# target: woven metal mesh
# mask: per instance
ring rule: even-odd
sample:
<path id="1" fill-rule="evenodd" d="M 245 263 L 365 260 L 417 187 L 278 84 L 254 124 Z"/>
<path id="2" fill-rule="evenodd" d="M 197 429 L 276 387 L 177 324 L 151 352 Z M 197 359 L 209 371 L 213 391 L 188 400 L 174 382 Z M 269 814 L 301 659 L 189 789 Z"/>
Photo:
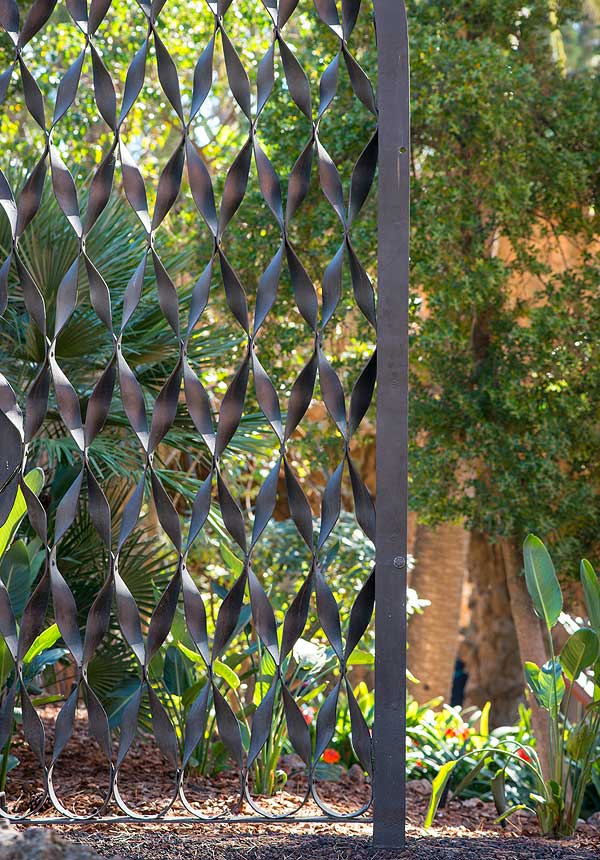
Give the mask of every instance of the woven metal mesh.
<path id="1" fill-rule="evenodd" d="M 188 797 L 185 773 L 214 713 L 217 733 L 240 775 L 240 795 L 257 814 L 271 815 L 252 794 L 252 769 L 272 730 L 274 704 L 281 696 L 290 743 L 306 768 L 306 791 L 299 796 L 298 810 L 308 799 L 318 814 L 339 815 L 319 795 L 315 770 L 333 735 L 340 696 L 347 701 L 353 749 L 365 773 L 372 775 L 371 734 L 347 676 L 347 663 L 370 624 L 374 603 L 374 572 L 352 594 L 342 616 L 322 565 L 327 542 L 339 518 L 346 484 L 358 524 L 369 541 L 375 541 L 374 501 L 351 457 L 351 447 L 373 398 L 376 374 L 375 354 L 368 355 L 353 385 L 335 371 L 325 349 L 347 277 L 359 312 L 375 332 L 375 289 L 353 246 L 353 227 L 372 189 L 377 163 L 377 106 L 371 83 L 352 53 L 352 36 L 360 11 L 360 0 L 315 0 L 315 23 L 336 48 L 320 79 L 318 103 L 294 49 L 291 20 L 299 0 L 265 0 L 262 11 L 273 36 L 250 79 L 227 29 L 236 7 L 230 0 L 207 3 L 215 27 L 207 44 L 187 46 L 199 58 L 184 91 L 161 29 L 164 0 L 132 4 L 131 19 L 145 21 L 146 33 L 130 62 L 125 82 L 112 82 L 101 29 L 112 0 L 65 0 L 63 13 L 80 33 L 81 51 L 68 68 L 62 70 L 50 104 L 32 74 L 36 35 L 53 26 L 56 0 L 37 0 L 21 18 L 15 0 L 1 0 L 0 22 L 14 46 L 12 63 L 0 77 L 0 101 L 19 80 L 22 105 L 39 129 L 40 152 L 19 194 L 0 171 L 0 202 L 10 222 L 12 245 L 0 271 L 0 306 L 3 313 L 14 281 L 44 348 L 30 391 L 16 393 L 0 375 L 1 467 L 0 521 L 5 519 L 21 489 L 30 525 L 46 549 L 44 565 L 18 625 L 6 586 L 0 583 L 0 629 L 14 666 L 0 714 L 0 749 L 8 742 L 14 708 L 21 704 L 23 736 L 39 766 L 43 789 L 25 811 L 4 813 L 28 818 L 52 804 L 61 815 L 73 815 L 55 792 L 53 774 L 83 708 L 91 735 L 106 760 L 109 782 L 103 803 L 85 814 L 138 816 L 120 788 L 119 776 L 135 741 L 141 703 L 149 703 L 153 735 L 173 776 L 173 790 L 162 806 L 200 818 L 221 817 L 223 810 L 208 812 Z M 295 580 L 284 621 L 278 622 L 252 556 L 282 494 L 304 545 L 309 574 Z M 19 243 L 41 206 L 48 172 L 55 200 L 69 223 L 77 248 L 50 310 Z M 23 677 L 25 654 L 45 626 L 50 604 L 74 672 L 73 687 L 57 715 L 51 744 Z M 149 665 L 170 635 L 178 606 L 183 606 L 186 627 L 207 680 L 193 699 L 184 727 L 175 727 L 149 674 Z M 252 630 L 273 663 L 272 679 L 251 719 L 251 733 L 245 737 L 218 667 L 249 605 Z M 120 558 L 146 507 L 152 506 L 175 562 L 146 624 L 120 570 Z M 140 223 L 144 239 L 116 317 L 113 291 L 87 247 L 112 198 L 122 193 Z M 136 148 L 123 133 L 152 63 L 173 116 L 172 149 L 156 185 L 149 189 Z M 24 481 L 33 442 L 44 430 L 51 403 L 77 448 L 79 465 L 50 522 L 43 503 Z M 337 661 L 312 734 L 285 675 L 286 661 L 304 631 L 312 607 Z M 222 181 L 216 182 L 196 146 L 195 127 L 216 77 L 218 52 L 245 139 Z M 141 476 L 130 489 L 118 530 L 93 455 L 107 418 L 119 400 L 139 447 Z M 105 329 L 109 358 L 82 407 L 81 395 L 57 360 L 57 340 L 75 313 L 83 291 Z M 211 637 L 202 594 L 185 561 L 208 527 L 215 504 L 242 567 L 221 602 Z M 228 474 L 227 453 L 251 400 L 269 424 L 274 454 L 251 513 L 243 510 Z M 60 570 L 61 543 L 73 527 L 84 495 L 106 559 L 104 583 L 82 620 L 67 578 Z M 137 683 L 122 714 L 117 745 L 103 706 L 86 672 L 109 631 L 112 613 L 137 664 Z M 283 277 L 289 280 L 305 336 L 297 351 L 305 357 L 285 403 L 261 361 L 261 335 L 278 321 L 273 311 Z M 185 299 L 160 258 L 160 236 L 173 206 L 184 197 L 210 233 L 209 252 Z M 320 400 L 327 409 L 337 452 L 321 494 L 317 522 L 289 453 L 293 438 L 311 405 Z M 228 242 L 254 170 L 265 205 L 265 226 L 273 237 L 272 260 L 257 275 L 252 297 L 228 256 Z M 223 297 L 242 342 L 224 394 L 200 379 L 197 340 L 216 289 Z M 171 349 L 168 376 L 153 401 L 138 378 L 135 356 L 135 315 L 150 277 L 154 301 L 168 327 Z M 198 451 L 186 452 L 194 460 L 201 455 L 211 465 L 194 498 L 174 501 L 175 491 L 162 480 L 154 460 L 179 415 L 186 412 L 197 432 Z M 336 114 L 336 96 L 342 75 L 365 110 L 365 143 L 346 188 L 322 138 L 321 122 Z M 337 250 L 315 284 L 302 261 L 307 250 L 292 240 L 295 219 L 314 182 L 328 203 L 339 239 Z M 81 97 L 93 96 L 107 145 L 82 194 L 64 152 L 77 153 L 77 139 L 60 146 L 61 121 Z M 261 141 L 261 120 L 276 82 L 283 80 L 299 127 L 309 130 L 284 183 Z M 81 75 L 91 59 L 93 75 Z"/>

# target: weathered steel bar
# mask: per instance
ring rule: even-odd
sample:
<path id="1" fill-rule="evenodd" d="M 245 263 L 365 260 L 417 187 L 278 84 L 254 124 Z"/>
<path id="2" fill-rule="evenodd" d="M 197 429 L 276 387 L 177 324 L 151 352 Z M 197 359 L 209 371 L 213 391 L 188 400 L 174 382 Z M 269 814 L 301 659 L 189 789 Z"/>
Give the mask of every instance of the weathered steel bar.
<path id="1" fill-rule="evenodd" d="M 408 426 L 408 293 L 409 259 L 409 69 L 406 13 L 403 0 L 374 0 L 378 50 L 379 168 L 378 247 L 378 368 L 377 411 L 377 480 L 375 664 L 374 788 L 374 843 L 382 847 L 401 847 L 405 840 L 406 588 Z"/>

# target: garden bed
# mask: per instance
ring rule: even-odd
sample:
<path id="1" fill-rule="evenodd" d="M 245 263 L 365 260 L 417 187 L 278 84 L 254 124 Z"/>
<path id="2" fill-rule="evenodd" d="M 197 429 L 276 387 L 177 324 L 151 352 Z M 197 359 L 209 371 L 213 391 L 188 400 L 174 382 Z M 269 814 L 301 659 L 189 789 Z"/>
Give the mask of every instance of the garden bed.
<path id="1" fill-rule="evenodd" d="M 381 857 L 408 857 L 420 860 L 435 858 L 504 860 L 597 860 L 600 856 L 600 831 L 583 824 L 575 838 L 559 842 L 536 838 L 536 822 L 524 815 L 514 817 L 505 827 L 495 824 L 496 813 L 493 805 L 473 799 L 452 802 L 438 813 L 434 827 L 425 835 L 422 829 L 430 788 L 426 780 L 408 783 L 408 846 L 406 852 L 384 852 L 372 849 L 370 824 L 345 822 L 332 824 L 310 823 L 194 824 L 175 823 L 55 825 L 65 838 L 87 844 L 104 857 L 120 856 L 129 860 L 300 860 L 363 860 Z M 60 798 L 79 813 L 89 812 L 99 799 L 98 787 L 107 783 L 102 757 L 88 737 L 83 722 L 76 721 L 74 736 L 65 751 L 55 777 Z M 138 811 L 155 812 L 157 799 L 167 797 L 172 785 L 158 749 L 143 740 L 131 752 L 123 769 L 123 783 L 128 786 L 127 798 Z M 323 782 L 320 787 L 323 798 L 340 812 L 355 810 L 369 795 L 369 786 L 357 773 L 344 774 L 339 782 Z M 9 777 L 9 803 L 24 813 L 27 800 L 40 790 L 33 759 L 26 746 L 19 748 L 20 765 Z M 217 777 L 201 780 L 206 811 L 235 806 L 236 778 L 226 772 Z M 292 779 L 283 791 L 261 803 L 274 813 L 288 809 L 299 800 Z M 55 712 L 46 708 L 43 716 L 50 749 Z M 309 815 L 319 814 L 315 804 L 308 804 L 304 811 Z M 48 804 L 41 816 L 53 816 L 54 812 Z M 180 815 L 183 810 L 175 805 L 173 812 Z M 115 814 L 119 811 L 112 807 L 108 813 Z"/>
<path id="2" fill-rule="evenodd" d="M 88 845 L 101 855 L 108 857 L 118 856 L 124 860 L 255 860 L 370 860 L 398 858 L 417 860 L 533 860 L 596 860 L 600 855 L 600 832 L 584 825 L 576 837 L 559 842 L 537 838 L 534 823 L 525 818 L 516 818 L 504 828 L 494 824 L 495 812 L 492 805 L 478 801 L 452 802 L 447 809 L 440 812 L 435 826 L 425 835 L 421 827 L 428 798 L 427 784 L 411 783 L 408 792 L 408 844 L 406 850 L 389 852 L 373 849 L 370 836 L 371 826 L 366 824 L 309 824 L 305 823 L 229 825 L 164 824 L 59 827 L 66 838 Z"/>

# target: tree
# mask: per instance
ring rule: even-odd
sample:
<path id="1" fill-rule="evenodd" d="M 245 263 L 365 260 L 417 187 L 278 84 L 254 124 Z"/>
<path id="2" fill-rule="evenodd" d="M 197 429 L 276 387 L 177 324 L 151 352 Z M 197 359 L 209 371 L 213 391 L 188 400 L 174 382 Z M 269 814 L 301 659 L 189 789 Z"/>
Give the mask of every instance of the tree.
<path id="1" fill-rule="evenodd" d="M 558 29 L 581 16 L 581 3 L 534 3 L 465 1 L 449 7 L 444 1 L 412 4 L 413 146 L 413 302 L 411 408 L 412 444 L 411 503 L 425 522 L 463 521 L 471 531 L 499 544 L 512 619 L 504 634 L 516 631 L 522 659 L 541 659 L 542 640 L 530 616 L 521 578 L 520 542 L 528 529 L 537 531 L 553 544 L 560 538 L 562 572 L 574 574 L 579 553 L 596 555 L 600 508 L 597 491 L 600 477 L 597 407 L 600 386 L 597 234 L 599 86 L 589 67 L 566 73 L 551 51 Z M 458 585 L 441 563 L 438 569 L 448 591 Z M 476 569 L 469 571 L 475 593 L 486 578 Z"/>

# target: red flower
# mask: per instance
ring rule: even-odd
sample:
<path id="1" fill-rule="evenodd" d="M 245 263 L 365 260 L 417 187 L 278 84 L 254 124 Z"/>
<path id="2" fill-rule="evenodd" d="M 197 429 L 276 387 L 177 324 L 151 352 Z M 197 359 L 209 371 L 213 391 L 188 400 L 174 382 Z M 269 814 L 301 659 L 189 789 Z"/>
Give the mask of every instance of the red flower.
<path id="1" fill-rule="evenodd" d="M 340 761 L 341 757 L 340 753 L 336 750 L 332 748 L 327 748 L 324 752 L 322 757 L 324 762 L 328 764 L 332 764 L 336 763 Z"/>
<path id="2" fill-rule="evenodd" d="M 466 724 L 463 724 L 461 728 L 457 729 L 450 727 L 445 731 L 445 736 L 449 738 L 459 738 L 463 740 L 467 740 L 470 734 L 470 730 Z"/>
<path id="3" fill-rule="evenodd" d="M 303 705 L 301 709 L 303 715 L 306 723 L 309 725 L 313 723 L 315 712 L 315 708 L 311 706 Z"/>
<path id="4" fill-rule="evenodd" d="M 423 761 L 419 759 L 418 761 L 417 759 L 415 763 L 417 767 L 423 767 Z"/>
<path id="5" fill-rule="evenodd" d="M 519 748 L 516 753 L 519 758 L 526 762 L 531 762 L 531 758 L 523 748 Z"/>

